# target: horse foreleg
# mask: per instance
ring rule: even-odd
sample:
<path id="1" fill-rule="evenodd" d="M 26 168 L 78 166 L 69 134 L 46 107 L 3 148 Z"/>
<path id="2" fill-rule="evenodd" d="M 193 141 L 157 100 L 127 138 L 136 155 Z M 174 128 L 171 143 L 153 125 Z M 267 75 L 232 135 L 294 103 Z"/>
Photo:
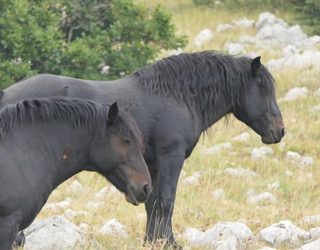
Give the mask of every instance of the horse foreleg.
<path id="1" fill-rule="evenodd" d="M 157 162 L 158 176 L 154 176 L 153 181 L 153 191 L 146 203 L 147 217 L 147 226 L 146 239 L 152 242 L 158 239 L 165 239 L 167 243 L 175 247 L 180 247 L 176 244 L 172 229 L 172 217 L 174 206 L 177 184 L 179 176 L 184 160 L 184 153 L 170 150 L 171 151 L 166 154 L 159 155 Z"/>
<path id="2" fill-rule="evenodd" d="M 18 232 L 18 222 L 17 224 L 18 219 L 16 215 L 17 214 L 10 214 L 10 215 L 2 217 L 0 217 L 0 249 L 3 250 L 9 250 L 12 248 L 13 244 Z"/>

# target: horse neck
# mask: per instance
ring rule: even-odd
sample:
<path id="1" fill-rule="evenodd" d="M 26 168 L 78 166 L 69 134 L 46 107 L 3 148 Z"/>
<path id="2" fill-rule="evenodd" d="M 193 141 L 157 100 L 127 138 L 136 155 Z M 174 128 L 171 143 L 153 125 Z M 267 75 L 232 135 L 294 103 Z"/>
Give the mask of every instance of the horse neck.
<path id="1" fill-rule="evenodd" d="M 212 109 L 208 108 L 209 116 L 208 122 L 204 128 L 205 128 L 205 130 L 212 126 L 212 125 L 225 116 L 230 113 L 232 109 L 231 105 L 227 104 L 224 102 L 220 103 L 218 103 L 211 108 Z"/>
<path id="2" fill-rule="evenodd" d="M 35 153 L 40 156 L 40 163 L 36 166 L 39 173 L 45 173 L 47 181 L 50 181 L 51 186 L 54 188 L 75 174 L 85 169 L 88 165 L 89 145 L 88 146 L 90 136 L 87 129 L 82 126 L 76 129 L 68 123 L 61 122 L 55 121 L 57 122 L 32 124 L 30 126 L 26 126 L 27 137 L 33 149 L 37 148 L 39 150 Z M 29 151 L 32 155 L 32 149 Z"/>
<path id="3" fill-rule="evenodd" d="M 204 132 L 205 131 L 215 123 L 222 118 L 228 114 L 231 113 L 232 109 L 232 104 L 223 99 L 222 99 L 217 102 L 214 103 L 210 102 L 203 103 L 200 108 L 195 108 L 198 106 L 191 108 L 197 117 L 197 126 L 200 133 Z M 194 100 L 195 103 L 198 100 Z"/>

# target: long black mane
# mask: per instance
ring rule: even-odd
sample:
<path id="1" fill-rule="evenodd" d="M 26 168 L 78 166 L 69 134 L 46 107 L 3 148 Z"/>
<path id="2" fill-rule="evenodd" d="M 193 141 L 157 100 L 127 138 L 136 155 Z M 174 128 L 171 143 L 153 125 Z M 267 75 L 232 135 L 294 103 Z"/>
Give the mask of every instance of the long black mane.
<path id="1" fill-rule="evenodd" d="M 49 98 L 44 98 L 25 100 L 13 105 L 6 105 L 0 112 L 0 138 L 4 138 L 8 134 L 20 125 L 27 121 L 32 123 L 39 122 L 48 122 L 56 120 L 70 122 L 76 128 L 78 128 L 85 125 L 90 133 L 89 135 L 95 139 L 101 139 L 106 133 L 108 121 L 108 115 L 109 105 L 99 104 L 93 101 L 74 98 L 54 97 Z M 116 121 L 122 133 L 131 135 L 136 138 L 142 149 L 142 137 L 134 119 L 127 115 L 127 113 L 120 111 Z"/>
<path id="2" fill-rule="evenodd" d="M 172 96 L 177 99 L 185 102 L 194 114 L 198 116 L 200 120 L 200 126 L 204 129 L 209 128 L 210 110 L 220 108 L 215 104 L 220 103 L 231 103 L 233 108 L 241 104 L 244 97 L 245 96 L 254 77 L 251 72 L 251 65 L 252 59 L 245 57 L 236 57 L 219 53 L 212 51 L 206 51 L 198 53 L 185 53 L 168 57 L 138 70 L 133 73 L 138 76 L 140 84 L 149 92 L 166 96 Z M 259 76 L 264 87 L 270 94 L 274 94 L 274 81 L 272 76 L 263 65 L 260 69 Z"/>

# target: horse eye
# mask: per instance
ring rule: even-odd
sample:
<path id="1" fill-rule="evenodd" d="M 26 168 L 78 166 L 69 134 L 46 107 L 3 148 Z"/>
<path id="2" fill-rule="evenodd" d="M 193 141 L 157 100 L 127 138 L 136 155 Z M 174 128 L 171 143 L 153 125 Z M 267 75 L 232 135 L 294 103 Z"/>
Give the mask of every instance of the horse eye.
<path id="1" fill-rule="evenodd" d="M 129 138 L 125 137 L 126 138 L 122 138 L 121 141 L 126 144 L 130 144 L 131 142 L 131 140 Z"/>

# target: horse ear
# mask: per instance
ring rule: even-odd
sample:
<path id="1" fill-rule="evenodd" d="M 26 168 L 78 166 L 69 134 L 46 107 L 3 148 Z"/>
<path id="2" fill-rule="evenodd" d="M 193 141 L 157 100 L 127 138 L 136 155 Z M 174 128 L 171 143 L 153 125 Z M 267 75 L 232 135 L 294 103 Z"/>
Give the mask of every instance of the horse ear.
<path id="1" fill-rule="evenodd" d="M 112 123 L 113 122 L 114 122 L 117 117 L 119 113 L 119 108 L 118 110 L 117 102 L 114 102 L 110 107 L 108 113 L 108 121 Z"/>
<path id="2" fill-rule="evenodd" d="M 261 63 L 260 61 L 261 57 L 259 56 L 255 58 L 254 58 L 251 63 L 251 70 L 254 76 L 257 76 L 260 68 L 261 67 Z"/>

